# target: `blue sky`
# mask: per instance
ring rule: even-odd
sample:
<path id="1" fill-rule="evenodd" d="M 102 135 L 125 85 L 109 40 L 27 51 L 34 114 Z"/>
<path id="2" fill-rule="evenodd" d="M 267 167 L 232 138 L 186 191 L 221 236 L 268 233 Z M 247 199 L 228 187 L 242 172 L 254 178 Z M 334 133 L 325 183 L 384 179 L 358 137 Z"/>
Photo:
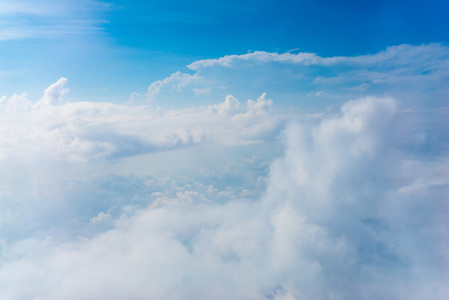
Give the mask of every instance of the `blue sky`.
<path id="1" fill-rule="evenodd" d="M 167 1 L 107 1 L 0 0 L 0 299 L 174 299 L 267 299 L 276 300 L 323 299 L 449 299 L 449 238 L 449 97 L 449 5 L 447 1 Z"/>
<path id="2" fill-rule="evenodd" d="M 132 92 L 142 92 L 143 88 L 152 82 L 180 70 L 186 71 L 185 66 L 199 59 L 214 58 L 232 54 L 242 54 L 252 51 L 284 52 L 296 49 L 324 56 L 357 55 L 375 53 L 391 45 L 437 42 L 446 43 L 449 32 L 447 24 L 448 6 L 447 1 L 346 1 L 342 3 L 331 1 L 247 1 L 192 1 L 120 1 L 109 3 L 90 0 L 80 2 L 74 1 L 44 1 L 38 5 L 32 5 L 33 1 L 4 2 L 0 10 L 3 20 L 2 25 L 1 69 L 3 74 L 0 83 L 5 94 L 26 91 L 35 98 L 39 96 L 43 87 L 63 76 L 69 78 L 72 88 L 72 98 L 78 101 L 89 99 L 118 102 L 126 101 Z"/>

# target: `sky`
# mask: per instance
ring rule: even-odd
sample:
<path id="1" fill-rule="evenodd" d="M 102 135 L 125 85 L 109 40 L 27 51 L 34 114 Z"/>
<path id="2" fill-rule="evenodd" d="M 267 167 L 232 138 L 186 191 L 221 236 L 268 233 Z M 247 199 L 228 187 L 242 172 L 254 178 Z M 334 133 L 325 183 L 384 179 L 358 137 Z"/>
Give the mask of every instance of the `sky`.
<path id="1" fill-rule="evenodd" d="M 2 0 L 0 4 L 0 299 L 356 299 L 447 299 L 449 295 L 449 220 L 449 3 L 445 1 L 225 1 L 190 1 Z"/>
<path id="2" fill-rule="evenodd" d="M 328 57 L 374 54 L 390 46 L 405 44 L 419 45 L 425 43 L 446 42 L 449 35 L 447 20 L 449 5 L 445 0 L 429 1 L 345 1 L 341 3 L 326 0 L 312 1 L 225 1 L 126 1 L 102 2 L 95 0 L 72 1 L 42 0 L 37 4 L 32 0 L 3 1 L 0 5 L 0 39 L 3 45 L 0 49 L 1 85 L 6 94 L 27 92 L 34 99 L 40 98 L 43 88 L 63 77 L 69 78 L 72 87 L 71 98 L 75 101 L 87 100 L 120 103 L 133 92 L 143 93 L 147 86 L 178 71 L 189 72 L 186 66 L 197 60 L 212 59 L 228 55 L 259 51 L 276 52 L 301 51 Z"/>

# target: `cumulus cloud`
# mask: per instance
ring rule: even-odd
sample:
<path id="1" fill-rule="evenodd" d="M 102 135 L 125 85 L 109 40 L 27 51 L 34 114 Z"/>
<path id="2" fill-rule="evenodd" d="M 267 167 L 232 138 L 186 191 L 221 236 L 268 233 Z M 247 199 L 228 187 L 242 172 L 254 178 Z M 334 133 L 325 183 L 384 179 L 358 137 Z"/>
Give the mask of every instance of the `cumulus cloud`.
<path id="1" fill-rule="evenodd" d="M 231 95 L 228 95 L 223 103 L 221 103 L 217 105 L 213 105 L 209 107 L 210 112 L 215 112 L 220 115 L 227 116 L 232 116 L 242 111 L 242 108 L 239 102 L 236 98 Z"/>
<path id="2" fill-rule="evenodd" d="M 449 262 L 447 203 L 449 192 L 449 146 L 447 96 L 447 47 L 439 45 L 410 46 L 402 45 L 368 56 L 323 58 L 313 54 L 278 54 L 259 52 L 194 63 L 193 74 L 177 73 L 151 85 L 148 91 L 154 102 L 149 105 L 80 102 L 70 103 L 65 100 L 67 80 L 63 78 L 49 87 L 39 101 L 30 100 L 26 93 L 0 97 L 0 231 L 1 235 L 0 298 L 11 299 L 340 299 L 429 299 L 446 299 Z M 173 103 L 163 102 L 178 95 L 187 108 L 168 109 Z M 200 105 L 187 96 L 199 95 L 208 102 Z M 309 104 L 313 111 L 293 109 L 289 107 Z M 133 94 L 131 102 L 138 102 L 141 95 Z M 155 110 L 151 104 L 165 104 Z"/>
<path id="3" fill-rule="evenodd" d="M 43 96 L 39 102 L 37 104 L 38 106 L 43 104 L 44 105 L 58 105 L 63 103 L 63 96 L 69 92 L 69 89 L 64 88 L 68 81 L 66 78 L 62 77 L 56 82 L 48 87 L 45 91 Z"/>
<path id="4" fill-rule="evenodd" d="M 437 168 L 430 168 L 425 161 L 410 161 L 397 145 L 396 126 L 400 127 L 401 113 L 394 99 L 370 97 L 346 103 L 338 114 L 316 120 L 292 123 L 285 132 L 286 154 L 272 164 L 267 189 L 262 198 L 251 200 L 234 200 L 221 204 L 204 201 L 198 193 L 181 191 L 172 198 L 117 219 L 113 228 L 90 238 L 62 242 L 48 238 L 44 240 L 30 239 L 11 245 L 5 245 L 3 251 L 4 262 L 0 268 L 2 298 L 27 299 L 87 299 L 91 298 L 220 299 L 427 299 L 430 293 L 434 299 L 446 299 L 449 292 L 445 285 L 449 260 L 446 234 L 447 220 L 443 209 L 449 185 L 447 159 L 434 157 Z M 101 213 L 94 220 L 104 219 L 108 215 Z"/>
<path id="5" fill-rule="evenodd" d="M 272 104 L 272 100 L 268 99 L 265 99 L 267 93 L 263 93 L 256 101 L 250 99 L 247 103 L 246 110 L 242 107 L 240 103 L 236 98 L 231 95 L 227 96 L 224 102 L 217 105 L 213 105 L 209 106 L 209 111 L 213 113 L 224 116 L 230 116 L 234 119 L 239 120 L 250 119 L 256 116 L 267 115 L 270 111 Z"/>
<path id="6" fill-rule="evenodd" d="M 25 111 L 31 107 L 32 103 L 28 98 L 28 96 L 25 92 L 21 94 L 15 94 L 8 98 L 9 97 L 3 96 L 0 100 L 0 106 L 3 111 L 10 113 L 21 112 Z"/>
<path id="7" fill-rule="evenodd" d="M 175 90 L 179 91 L 186 86 L 192 83 L 196 82 L 201 78 L 197 77 L 199 76 L 182 73 L 178 71 L 165 79 L 156 81 L 151 84 L 148 88 L 147 96 L 150 101 L 154 99 L 155 96 L 161 92 L 161 89 L 165 88 L 169 90 Z"/>
<path id="8" fill-rule="evenodd" d="M 425 109 L 444 106 L 444 98 L 448 91 L 446 85 L 449 70 L 448 47 L 440 44 L 428 44 L 419 46 L 405 45 L 393 46 L 374 54 L 357 56 L 323 57 L 316 54 L 304 52 L 298 53 L 271 53 L 260 51 L 239 55 L 229 55 L 220 58 L 196 61 L 188 66 L 194 72 L 193 75 L 176 73 L 154 85 L 159 85 L 166 81 L 171 82 L 166 90 L 160 90 L 156 99 L 160 99 L 160 103 L 170 102 L 173 97 L 192 103 L 203 101 L 205 95 L 199 95 L 198 91 L 208 90 L 208 99 L 222 99 L 230 93 L 239 98 L 250 98 L 255 94 L 266 92 L 279 104 L 291 106 L 300 105 L 302 110 L 310 112 L 324 111 L 326 107 L 337 103 L 341 105 L 348 100 L 370 95 L 381 97 L 387 94 L 401 101 L 405 100 L 409 109 Z M 229 90 L 238 90 L 240 94 L 235 94 Z"/>
<path id="9" fill-rule="evenodd" d="M 73 161 L 86 161 L 100 159 L 112 159 L 146 153 L 189 147 L 202 144 L 220 143 L 225 145 L 238 144 L 270 139 L 281 126 L 282 116 L 268 113 L 272 102 L 261 97 L 256 102 L 249 100 L 245 109 L 235 97 L 227 96 L 224 102 L 216 105 L 177 110 L 156 110 L 149 107 L 106 103 L 92 103 L 86 102 L 66 103 L 62 97 L 69 91 L 65 87 L 68 79 L 62 78 L 45 90 L 43 98 L 33 106 L 26 94 L 3 97 L 0 103 L 2 110 L 2 139 L 4 157 L 24 153 L 38 157 L 49 157 Z M 11 136 L 11 130 L 22 134 Z"/>

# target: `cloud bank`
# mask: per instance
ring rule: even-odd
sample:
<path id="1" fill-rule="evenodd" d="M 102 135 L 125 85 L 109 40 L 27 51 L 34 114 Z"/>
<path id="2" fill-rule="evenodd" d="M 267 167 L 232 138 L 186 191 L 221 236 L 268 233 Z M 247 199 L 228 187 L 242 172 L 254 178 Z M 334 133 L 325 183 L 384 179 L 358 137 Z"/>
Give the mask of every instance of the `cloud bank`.
<path id="1" fill-rule="evenodd" d="M 44 96 L 34 105 L 25 94 L 1 98 L 0 107 L 1 120 L 3 130 L 0 134 L 3 146 L 3 157 L 22 155 L 33 155 L 37 158 L 49 157 L 72 161 L 86 161 L 102 159 L 115 159 L 132 155 L 170 150 L 204 144 L 219 143 L 225 145 L 260 142 L 272 139 L 281 126 L 283 117 L 270 112 L 272 103 L 264 94 L 255 101 L 249 99 L 245 106 L 234 97 L 228 96 L 223 103 L 219 104 L 181 110 L 169 110 L 155 109 L 145 106 L 133 106 L 122 104 L 82 102 L 65 103 L 64 96 L 68 91 L 64 87 L 68 79 L 62 78 L 45 90 Z"/>
<path id="2" fill-rule="evenodd" d="M 302 112 L 321 112 L 331 105 L 342 105 L 349 99 L 354 99 L 370 95 L 381 97 L 387 95 L 404 102 L 404 108 L 417 109 L 426 109 L 445 106 L 448 92 L 447 87 L 449 67 L 448 47 L 439 43 L 418 46 L 404 45 L 389 47 L 383 51 L 374 54 L 349 57 L 321 57 L 316 54 L 304 52 L 296 53 L 271 53 L 259 51 L 241 55 L 230 55 L 215 59 L 196 61 L 187 67 L 192 70 L 192 74 L 178 72 L 163 80 L 164 86 L 159 85 L 158 95 L 150 98 L 161 105 L 165 103 L 173 104 L 173 99 L 183 99 L 187 103 L 200 103 L 212 98 L 223 98 L 228 94 L 232 94 L 238 98 L 248 98 L 253 94 L 259 94 L 266 92 L 279 103 L 292 107 L 298 106 Z M 207 94 L 197 95 L 194 91 L 207 89 Z"/>
<path id="3" fill-rule="evenodd" d="M 435 161 L 436 169 L 430 172 L 427 163 L 405 160 L 395 144 L 396 138 L 392 132 L 398 113 L 397 103 L 390 98 L 367 98 L 346 103 L 339 114 L 310 125 L 292 124 L 285 133 L 286 154 L 272 165 L 265 195 L 254 201 L 231 201 L 221 205 L 183 201 L 182 197 L 154 205 L 114 221 L 114 228 L 96 236 L 63 243 L 46 240 L 28 239 L 3 249 L 3 263 L 0 271 L 2 298 L 29 299 L 87 299 L 91 298 L 130 299 L 375 299 L 427 299 L 431 293 L 433 299 L 444 299 L 449 293 L 444 283 L 448 281 L 447 214 L 444 201 L 448 191 L 448 164 L 445 158 Z M 101 222 L 111 216 L 100 214 L 93 222 Z"/>
<path id="4" fill-rule="evenodd" d="M 0 299 L 389 299 L 446 299 L 449 263 L 448 224 L 449 167 L 448 102 L 444 94 L 448 53 L 446 47 L 439 45 L 418 46 L 397 46 L 373 55 L 348 58 L 321 58 L 312 54 L 255 53 L 193 63 L 194 74 L 178 73 L 149 86 L 149 105 L 78 102 L 68 102 L 67 79 L 62 78 L 45 90 L 41 100 L 31 101 L 25 93 L 1 97 L 0 104 L 1 223 Z M 314 114 L 300 113 L 274 88 L 279 101 L 269 93 L 244 103 L 231 93 L 217 98 L 216 90 L 241 92 L 237 80 L 254 93 L 263 84 L 266 88 L 290 86 L 289 92 L 301 106 L 310 98 L 328 100 L 313 104 Z M 156 107 L 171 96 L 190 93 L 196 97 L 208 97 L 208 104 L 173 109 Z M 241 75 L 232 80 L 233 71 Z M 299 81 L 304 87 L 296 90 Z"/>

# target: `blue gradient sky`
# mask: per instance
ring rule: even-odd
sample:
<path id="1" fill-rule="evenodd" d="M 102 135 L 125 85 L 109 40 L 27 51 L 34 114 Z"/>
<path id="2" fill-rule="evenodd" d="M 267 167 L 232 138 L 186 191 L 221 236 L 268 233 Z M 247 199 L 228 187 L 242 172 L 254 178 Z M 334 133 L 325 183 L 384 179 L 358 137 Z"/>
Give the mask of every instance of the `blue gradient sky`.
<path id="1" fill-rule="evenodd" d="M 260 50 L 271 52 L 284 52 L 296 49 L 324 56 L 357 55 L 375 53 L 389 46 L 406 43 L 418 45 L 423 43 L 438 42 L 447 43 L 449 38 L 449 3 L 443 0 L 429 1 L 280 1 L 125 1 L 101 2 L 93 0 L 80 1 L 43 1 L 38 4 L 32 0 L 7 1 L 0 5 L 0 17 L 4 20 L 0 24 L 0 86 L 3 94 L 27 91 L 32 98 L 38 98 L 42 92 L 42 86 L 46 86 L 63 76 L 69 78 L 72 90 L 71 99 L 76 101 L 87 100 L 122 102 L 127 100 L 132 92 L 142 92 L 151 82 L 164 78 L 177 71 L 188 71 L 185 66 L 196 60 Z"/>

